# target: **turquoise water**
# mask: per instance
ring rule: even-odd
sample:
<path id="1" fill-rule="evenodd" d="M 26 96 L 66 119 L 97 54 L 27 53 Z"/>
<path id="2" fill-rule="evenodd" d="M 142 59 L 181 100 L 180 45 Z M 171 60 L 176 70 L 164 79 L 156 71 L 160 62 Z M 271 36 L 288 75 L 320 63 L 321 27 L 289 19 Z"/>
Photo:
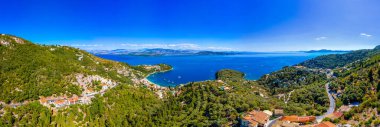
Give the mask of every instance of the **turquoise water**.
<path id="1" fill-rule="evenodd" d="M 246 74 L 246 79 L 255 80 L 259 78 L 264 75 L 280 69 L 285 66 L 291 66 L 306 60 L 317 56 L 327 54 L 325 53 L 315 53 L 293 52 L 285 52 L 281 53 L 255 53 L 243 55 L 230 55 L 186 56 L 138 56 L 116 55 L 96 55 L 103 58 L 127 63 L 131 65 L 151 64 L 155 64 L 164 63 L 173 66 L 173 70 L 167 72 L 154 74 L 148 77 L 148 80 L 162 86 L 175 86 L 180 84 L 184 84 L 190 82 L 207 80 L 211 80 L 215 79 L 215 74 L 218 70 L 225 69 L 232 69 L 240 71 Z"/>

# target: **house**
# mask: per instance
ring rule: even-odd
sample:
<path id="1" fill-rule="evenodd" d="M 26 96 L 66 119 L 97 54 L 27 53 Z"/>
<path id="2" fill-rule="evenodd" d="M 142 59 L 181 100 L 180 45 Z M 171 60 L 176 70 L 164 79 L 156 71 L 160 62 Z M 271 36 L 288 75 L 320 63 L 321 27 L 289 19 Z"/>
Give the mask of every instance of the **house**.
<path id="1" fill-rule="evenodd" d="M 343 106 L 339 107 L 338 111 L 341 112 L 348 112 L 351 108 L 347 105 L 341 105 Z"/>
<path id="2" fill-rule="evenodd" d="M 339 97 L 342 95 L 343 91 L 341 90 L 337 90 L 336 96 Z"/>
<path id="3" fill-rule="evenodd" d="M 312 122 L 316 120 L 316 117 L 314 116 L 305 116 L 301 117 L 294 115 L 290 115 L 292 116 L 284 116 L 280 118 L 280 121 L 287 121 L 293 123 L 303 123 Z"/>
<path id="4" fill-rule="evenodd" d="M 293 123 L 291 123 L 287 121 L 276 121 L 276 123 L 271 126 L 274 127 L 300 127 L 299 124 Z"/>
<path id="5" fill-rule="evenodd" d="M 231 89 L 227 86 L 221 86 L 220 89 L 224 91 L 227 91 Z"/>
<path id="6" fill-rule="evenodd" d="M 268 121 L 269 121 L 270 115 L 267 114 L 263 112 L 254 110 L 246 114 L 241 121 L 241 126 L 246 127 L 255 127 L 259 126 L 261 127 L 265 126 Z"/>
<path id="7" fill-rule="evenodd" d="M 333 112 L 335 113 L 328 114 L 326 117 L 331 119 L 334 120 L 339 118 L 343 116 L 343 113 L 341 112 Z"/>
<path id="8" fill-rule="evenodd" d="M 263 112 L 270 116 L 274 115 L 272 114 L 274 113 L 268 110 L 264 110 Z"/>
<path id="9" fill-rule="evenodd" d="M 241 127 L 258 127 L 258 122 L 255 121 L 248 117 L 244 117 L 241 124 Z"/>
<path id="10" fill-rule="evenodd" d="M 108 89 L 108 85 L 104 84 L 101 84 L 102 88 L 102 90 L 107 90 Z"/>
<path id="11" fill-rule="evenodd" d="M 284 113 L 283 109 L 275 109 L 274 112 L 274 116 L 283 116 L 284 114 Z"/>
<path id="12" fill-rule="evenodd" d="M 321 123 L 316 125 L 316 126 L 313 127 L 336 127 L 336 125 L 328 121 L 325 121 Z"/>
<path id="13" fill-rule="evenodd" d="M 300 69 L 305 69 L 307 67 L 301 66 L 294 66 L 295 68 Z"/>
<path id="14" fill-rule="evenodd" d="M 74 96 L 68 99 L 68 101 L 70 105 L 72 104 L 76 104 L 80 101 L 79 100 L 78 96 L 74 95 Z"/>
<path id="15" fill-rule="evenodd" d="M 39 100 L 40 103 L 43 104 L 47 103 L 47 99 L 45 97 L 41 96 Z"/>
<path id="16" fill-rule="evenodd" d="M 66 105 L 66 101 L 62 99 L 55 101 L 54 104 L 56 107 L 61 107 Z"/>
<path id="17" fill-rule="evenodd" d="M 50 97 L 46 97 L 47 102 L 48 104 L 52 104 L 57 100 L 54 98 Z"/>

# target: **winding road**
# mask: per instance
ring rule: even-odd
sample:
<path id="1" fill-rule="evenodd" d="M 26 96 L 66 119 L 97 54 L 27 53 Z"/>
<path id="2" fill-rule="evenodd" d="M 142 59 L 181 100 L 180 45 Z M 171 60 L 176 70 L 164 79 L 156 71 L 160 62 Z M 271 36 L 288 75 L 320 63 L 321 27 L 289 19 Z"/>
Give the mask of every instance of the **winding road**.
<path id="1" fill-rule="evenodd" d="M 333 113 L 335 109 L 335 101 L 330 92 L 329 85 L 329 83 L 326 83 L 325 86 L 326 92 L 327 92 L 330 104 L 328 109 L 327 112 L 320 116 L 318 116 L 316 117 L 317 121 L 317 122 L 321 122 L 327 115 Z"/>
<path id="2" fill-rule="evenodd" d="M 323 119 L 329 114 L 333 113 L 335 109 L 335 101 L 330 92 L 329 85 L 329 83 L 326 83 L 325 86 L 326 91 L 328 95 L 329 101 L 330 105 L 329 103 L 329 107 L 327 111 L 327 113 L 326 111 L 323 115 L 319 116 L 316 117 L 316 121 L 319 123 L 322 122 Z M 265 127 L 269 127 L 273 126 L 274 123 L 280 118 L 282 117 L 278 117 L 278 118 L 268 121 Z"/>

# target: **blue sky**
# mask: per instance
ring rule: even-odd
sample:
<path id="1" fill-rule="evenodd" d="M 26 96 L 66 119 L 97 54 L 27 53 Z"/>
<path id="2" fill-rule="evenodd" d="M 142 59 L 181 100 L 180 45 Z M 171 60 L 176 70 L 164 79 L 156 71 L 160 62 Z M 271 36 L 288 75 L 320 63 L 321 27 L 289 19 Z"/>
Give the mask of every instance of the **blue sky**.
<path id="1" fill-rule="evenodd" d="M 150 48 L 195 49 L 220 50 L 269 51 L 287 51 L 321 49 L 338 49 L 345 50 L 371 48 L 380 43 L 380 7 L 380 1 L 376 0 L 245 0 L 236 1 L 228 0 L 137 0 L 133 1 L 121 0 L 93 0 L 89 1 L 69 0 L 0 0 L 0 32 L 19 36 L 41 44 L 51 44 L 68 45 L 85 49 L 127 49 Z"/>

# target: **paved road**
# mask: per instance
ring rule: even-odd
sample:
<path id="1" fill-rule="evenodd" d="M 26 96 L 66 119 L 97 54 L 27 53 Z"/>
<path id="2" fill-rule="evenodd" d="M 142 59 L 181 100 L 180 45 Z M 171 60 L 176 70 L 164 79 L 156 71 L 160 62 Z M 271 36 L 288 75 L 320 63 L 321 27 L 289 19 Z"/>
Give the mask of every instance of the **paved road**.
<path id="1" fill-rule="evenodd" d="M 335 101 L 330 92 L 329 87 L 329 83 L 326 83 L 325 86 L 326 92 L 327 92 L 330 104 L 328 109 L 327 112 L 320 116 L 317 116 L 317 121 L 320 122 L 326 117 L 326 115 L 333 113 L 335 109 Z"/>
<path id="2" fill-rule="evenodd" d="M 275 122 L 276 124 L 276 121 L 280 118 L 282 117 L 277 117 L 279 118 L 276 118 L 272 120 L 268 121 L 265 127 L 272 127 Z"/>

